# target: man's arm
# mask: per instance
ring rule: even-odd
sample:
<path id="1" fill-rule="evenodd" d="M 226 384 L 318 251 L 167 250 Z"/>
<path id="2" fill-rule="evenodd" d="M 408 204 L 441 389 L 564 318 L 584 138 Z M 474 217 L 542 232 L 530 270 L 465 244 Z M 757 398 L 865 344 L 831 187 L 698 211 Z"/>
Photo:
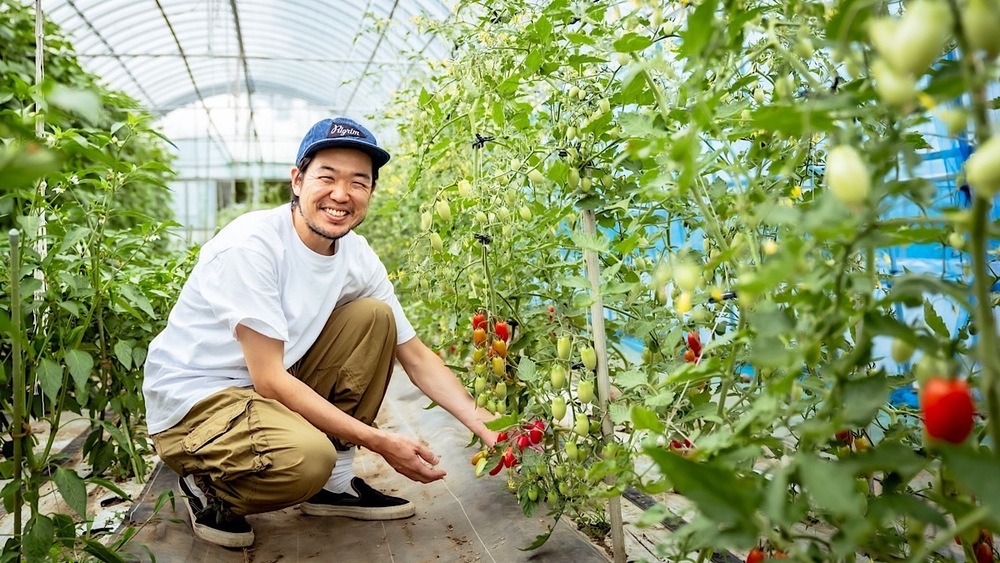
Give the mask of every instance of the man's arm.
<path id="1" fill-rule="evenodd" d="M 380 455 L 398 472 L 415 481 L 426 483 L 445 477 L 445 472 L 431 467 L 438 462 L 437 456 L 424 445 L 405 436 L 380 430 L 367 425 L 345 413 L 321 396 L 300 380 L 291 375 L 283 366 L 284 343 L 239 324 L 236 330 L 237 338 L 241 345 L 255 391 L 264 397 L 274 399 L 301 415 L 314 426 L 328 435 L 337 437 L 344 441 L 362 446 Z"/>
<path id="2" fill-rule="evenodd" d="M 485 442 L 487 446 L 494 446 L 497 433 L 486 428 L 485 421 L 493 419 L 494 415 L 482 408 L 477 407 L 475 401 L 452 371 L 444 363 L 442 359 L 425 345 L 417 336 L 397 347 L 397 358 L 413 383 L 428 397 L 451 414 Z"/>

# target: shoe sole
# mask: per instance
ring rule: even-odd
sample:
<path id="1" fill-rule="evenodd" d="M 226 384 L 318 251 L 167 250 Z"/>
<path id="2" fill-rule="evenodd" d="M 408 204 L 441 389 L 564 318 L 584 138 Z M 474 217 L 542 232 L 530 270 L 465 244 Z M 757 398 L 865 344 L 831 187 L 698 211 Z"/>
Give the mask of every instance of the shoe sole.
<path id="1" fill-rule="evenodd" d="M 197 523 L 195 515 L 186 494 L 178 483 L 177 489 L 187 510 L 193 533 L 196 537 L 205 541 L 222 547 L 233 548 L 242 548 L 251 546 L 255 538 L 253 531 L 241 533 L 225 532 Z"/>
<path id="2" fill-rule="evenodd" d="M 368 521 L 391 520 L 407 518 L 415 515 L 415 505 L 411 502 L 402 505 L 378 508 L 364 507 L 334 506 L 304 502 L 300 505 L 300 509 L 305 515 L 326 517 L 339 516 Z"/>

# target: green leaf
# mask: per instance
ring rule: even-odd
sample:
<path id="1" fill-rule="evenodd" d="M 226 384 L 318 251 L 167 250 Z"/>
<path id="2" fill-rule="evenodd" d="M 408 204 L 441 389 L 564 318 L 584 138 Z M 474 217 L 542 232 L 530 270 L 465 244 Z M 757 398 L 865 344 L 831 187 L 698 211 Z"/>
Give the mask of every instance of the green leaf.
<path id="1" fill-rule="evenodd" d="M 44 395 L 51 400 L 55 400 L 62 386 L 63 374 L 62 366 L 56 362 L 48 358 L 42 358 L 41 362 L 39 363 L 37 373 L 40 385 Z"/>
<path id="2" fill-rule="evenodd" d="M 643 50 L 652 45 L 653 41 L 648 37 L 635 33 L 627 33 L 613 43 L 614 51 L 621 53 L 629 53 Z"/>
<path id="3" fill-rule="evenodd" d="M 537 373 L 536 364 L 529 358 L 523 356 L 518 363 L 518 370 L 517 374 L 519 379 L 523 381 L 533 381 L 537 379 Z"/>
<path id="4" fill-rule="evenodd" d="M 873 514 L 883 512 L 894 517 L 905 515 L 940 528 L 946 528 L 949 524 L 942 514 L 915 496 L 907 494 L 891 493 L 885 493 L 869 501 L 870 507 Z"/>
<path id="5" fill-rule="evenodd" d="M 610 249 L 610 242 L 599 233 L 592 235 L 588 235 L 580 231 L 576 231 L 572 233 L 571 238 L 577 247 L 582 250 L 591 250 L 600 253 L 607 253 Z"/>
<path id="6" fill-rule="evenodd" d="M 923 309 L 924 317 L 924 321 L 935 333 L 944 338 L 950 338 L 950 333 L 940 315 L 939 315 L 930 301 L 925 301 Z"/>
<path id="7" fill-rule="evenodd" d="M 609 412 L 612 422 L 616 425 L 624 424 L 630 420 L 630 416 L 629 407 L 626 405 L 618 403 L 611 403 L 609 406 Z"/>
<path id="8" fill-rule="evenodd" d="M 493 431 L 498 431 L 506 429 L 517 424 L 519 420 L 517 416 L 513 415 L 506 415 L 499 418 L 486 422 L 484 426 Z"/>
<path id="9" fill-rule="evenodd" d="M 633 405 L 630 413 L 631 419 L 636 430 L 651 430 L 661 435 L 664 431 L 664 426 L 655 413 L 639 405 Z"/>
<path id="10" fill-rule="evenodd" d="M 58 490 L 65 501 L 81 518 L 86 519 L 87 496 L 86 485 L 84 481 L 75 471 L 62 467 L 58 467 L 54 476 L 54 480 Z"/>
<path id="11" fill-rule="evenodd" d="M 24 553 L 26 561 L 49 561 L 49 551 L 53 544 L 54 536 L 54 526 L 52 520 L 41 514 L 35 514 L 27 523 L 24 534 Z"/>
<path id="12" fill-rule="evenodd" d="M 87 537 L 82 538 L 84 545 L 84 550 L 89 554 L 94 556 L 100 561 L 107 563 L 124 563 L 126 559 L 102 544 L 98 541 Z"/>
<path id="13" fill-rule="evenodd" d="M 886 300 L 893 302 L 901 301 L 918 302 L 923 301 L 925 293 L 946 295 L 956 300 L 960 306 L 968 310 L 972 309 L 968 297 L 971 293 L 967 285 L 959 286 L 958 284 L 935 277 L 916 274 L 906 274 L 897 278 Z"/>
<path id="14" fill-rule="evenodd" d="M 76 385 L 77 391 L 84 391 L 94 366 L 94 361 L 91 355 L 84 351 L 74 349 L 66 351 L 65 356 L 65 362 Z"/>
<path id="15" fill-rule="evenodd" d="M 867 425 L 872 419 L 881 406 L 887 402 L 890 390 L 886 376 L 878 374 L 844 382 L 841 388 L 843 398 L 842 402 L 843 408 L 842 412 L 845 422 L 857 427 Z"/>
<path id="16" fill-rule="evenodd" d="M 904 479 L 909 480 L 925 469 L 929 462 L 927 458 L 917 455 L 912 448 L 896 442 L 883 441 L 876 447 L 863 452 L 858 452 L 841 461 L 842 465 L 855 475 L 876 471 L 893 472 L 899 473 Z"/>
<path id="17" fill-rule="evenodd" d="M 708 462 L 696 463 L 676 454 L 657 448 L 646 448 L 645 452 L 653 459 L 661 470 L 670 480 L 678 492 L 693 501 L 704 515 L 713 520 L 721 527 L 738 527 L 748 530 L 756 530 L 753 518 L 759 506 L 758 486 L 749 479 L 739 476 L 730 468 L 717 467 Z"/>
<path id="18" fill-rule="evenodd" d="M 131 368 L 132 358 L 133 346 L 129 341 L 123 340 L 119 340 L 114 344 L 113 348 L 115 355 L 119 361 L 127 369 Z"/>
<path id="19" fill-rule="evenodd" d="M 631 389 L 639 386 L 648 384 L 648 376 L 643 372 L 633 370 L 618 373 L 613 380 L 617 386 L 623 389 Z"/>
<path id="20" fill-rule="evenodd" d="M 716 32 L 717 26 L 713 25 L 714 18 L 717 6 L 717 0 L 708 0 L 700 4 L 688 18 L 687 26 L 680 34 L 682 41 L 678 54 L 682 57 L 697 60 L 702 50 Z"/>
<path id="21" fill-rule="evenodd" d="M 839 515 L 856 516 L 862 516 L 865 506 L 860 494 L 854 489 L 854 476 L 842 465 L 800 452 L 796 459 L 798 464 L 799 474 L 805 487 L 809 493 L 814 504 L 819 508 L 831 511 Z"/>
<path id="22" fill-rule="evenodd" d="M 561 516 L 561 511 L 554 519 L 550 528 L 545 533 L 538 535 L 535 539 L 529 546 L 517 549 L 523 551 L 531 551 L 537 549 L 546 543 L 553 532 L 555 527 L 558 523 Z"/>
<path id="23" fill-rule="evenodd" d="M 153 318 L 157 318 L 156 312 L 147 298 L 138 288 L 131 284 L 120 284 L 119 289 L 126 299 L 131 303 L 136 305 L 144 312 Z"/>
<path id="24" fill-rule="evenodd" d="M 986 450 L 972 450 L 968 448 L 944 444 L 940 446 L 942 457 L 953 473 L 956 481 L 961 489 L 970 495 L 974 495 L 984 506 L 988 506 L 993 519 L 1000 520 L 1000 479 L 994 478 L 1000 474 L 1000 458 Z M 995 477 L 989 479 L 990 474 Z"/>
<path id="25" fill-rule="evenodd" d="M 790 474 L 792 467 L 791 465 L 781 465 L 774 474 L 773 477 L 766 487 L 765 496 L 765 501 L 762 507 L 765 514 L 774 522 L 785 522 L 787 510 Z"/>
<path id="26" fill-rule="evenodd" d="M 861 0 L 843 0 L 828 22 L 825 32 L 825 36 L 828 40 L 843 44 L 867 40 L 866 23 L 872 12 L 871 3 Z"/>
<path id="27" fill-rule="evenodd" d="M 76 226 L 67 231 L 59 248 L 58 253 L 63 253 L 71 247 L 88 236 L 93 231 L 88 227 L 80 226 Z"/>
<path id="28" fill-rule="evenodd" d="M 674 516 L 667 508 L 666 506 L 660 503 L 656 503 L 644 511 L 636 525 L 641 528 L 659 524 L 665 520 L 673 518 Z"/>
<path id="29" fill-rule="evenodd" d="M 90 477 L 88 480 L 93 483 L 98 485 L 114 493 L 123 499 L 131 500 L 131 496 L 113 482 L 104 478 L 98 477 Z"/>

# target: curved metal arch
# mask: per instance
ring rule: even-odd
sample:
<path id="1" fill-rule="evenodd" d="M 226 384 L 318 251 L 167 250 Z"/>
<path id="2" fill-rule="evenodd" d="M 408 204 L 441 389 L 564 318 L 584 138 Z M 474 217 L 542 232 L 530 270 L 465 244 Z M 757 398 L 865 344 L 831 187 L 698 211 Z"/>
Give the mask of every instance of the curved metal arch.
<path id="1" fill-rule="evenodd" d="M 48 0 L 52 17 L 65 23 L 77 51 L 92 53 L 86 64 L 110 86 L 146 101 L 161 114 L 202 97 L 227 93 L 239 95 L 268 93 L 300 100 L 319 107 L 355 113 L 351 107 L 338 107 L 349 101 L 355 107 L 376 107 L 365 103 L 386 98 L 371 94 L 375 90 L 389 91 L 396 88 L 417 62 L 398 53 L 446 57 L 450 47 L 408 23 L 417 13 L 433 19 L 449 18 L 450 10 L 441 0 L 368 0 L 364 2 L 338 2 L 336 10 L 317 10 L 317 2 L 305 0 L 236 0 L 243 35 L 249 83 L 244 83 L 231 4 L 220 0 L 64 0 Z M 396 10 L 386 29 L 373 30 L 367 12 L 385 19 L 395 3 Z M 158 5 L 163 9 L 187 58 L 190 76 Z M 339 28 L 343 42 L 330 45 Z M 353 89 L 358 96 L 347 99 Z"/>

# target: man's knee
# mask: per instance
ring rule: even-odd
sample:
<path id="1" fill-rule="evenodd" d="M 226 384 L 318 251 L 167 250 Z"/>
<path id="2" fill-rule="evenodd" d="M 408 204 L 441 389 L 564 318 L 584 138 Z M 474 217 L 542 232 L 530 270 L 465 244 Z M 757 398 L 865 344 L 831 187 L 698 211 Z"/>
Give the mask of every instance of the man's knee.
<path id="1" fill-rule="evenodd" d="M 352 318 L 355 322 L 368 324 L 374 327 L 381 328 L 384 330 L 395 329 L 395 318 L 391 307 L 383 301 L 375 298 L 363 298 L 348 304 Z"/>
<path id="2" fill-rule="evenodd" d="M 303 432 L 296 436 L 295 442 L 287 444 L 281 450 L 279 454 L 274 456 L 273 465 L 268 471 L 285 489 L 285 496 L 294 503 L 304 501 L 320 490 L 330 477 L 337 458 L 336 450 L 327 436 L 318 430 L 314 432 Z"/>

